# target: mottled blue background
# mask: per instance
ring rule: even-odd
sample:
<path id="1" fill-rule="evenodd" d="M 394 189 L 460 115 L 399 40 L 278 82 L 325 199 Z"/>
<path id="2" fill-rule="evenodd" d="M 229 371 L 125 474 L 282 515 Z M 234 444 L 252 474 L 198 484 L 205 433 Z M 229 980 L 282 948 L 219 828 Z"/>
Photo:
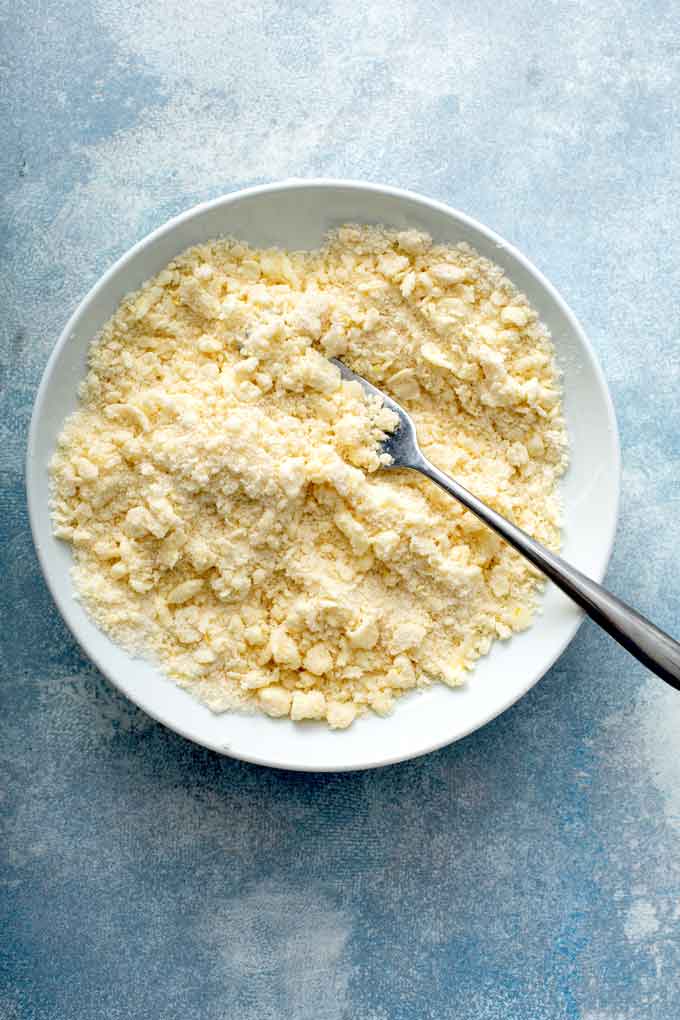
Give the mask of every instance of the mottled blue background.
<path id="1" fill-rule="evenodd" d="M 661 624 L 680 633 L 680 406 L 680 215 L 679 158 L 680 34 L 673 0 L 589 2 L 378 0 L 374 3 L 186 0 L 53 0 L 49 3 L 0 1 L 4 114 L 2 118 L 2 479 L 2 708 L 3 870 L 0 1020 L 201 1019 L 206 1020 L 440 1020 L 675 1020 L 680 1014 L 680 699 L 587 623 L 560 662 L 522 702 L 480 732 L 425 759 L 371 773 L 314 777 L 243 765 L 191 746 L 126 703 L 82 657 L 57 615 L 38 571 L 26 520 L 22 462 L 32 400 L 49 351 L 74 305 L 112 260 L 172 213 L 230 189 L 286 176 L 345 175 L 408 186 L 464 209 L 519 245 L 562 291 L 588 330 L 610 382 L 622 430 L 624 469 L 621 524 L 608 581 Z"/>

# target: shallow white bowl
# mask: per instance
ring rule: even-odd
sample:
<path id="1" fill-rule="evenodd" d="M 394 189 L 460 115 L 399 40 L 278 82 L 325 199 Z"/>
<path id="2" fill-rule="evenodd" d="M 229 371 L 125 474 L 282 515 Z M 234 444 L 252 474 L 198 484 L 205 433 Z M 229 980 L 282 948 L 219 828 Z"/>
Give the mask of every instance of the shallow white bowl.
<path id="1" fill-rule="evenodd" d="M 564 556 L 589 575 L 601 581 L 608 562 L 616 526 L 619 485 L 619 445 L 614 413 L 604 377 L 581 327 L 556 291 L 518 251 L 479 223 L 442 204 L 399 189 L 346 181 L 311 180 L 285 182 L 241 191 L 195 207 L 153 232 L 124 255 L 86 296 L 66 326 L 48 362 L 35 402 L 28 444 L 27 483 L 31 527 L 42 570 L 61 615 L 83 649 L 118 689 L 154 718 L 197 743 L 243 760 L 296 770 L 327 771 L 366 768 L 414 757 L 456 740 L 485 724 L 519 699 L 542 676 L 573 638 L 583 615 L 550 584 L 543 601 L 543 611 L 530 630 L 494 647 L 488 656 L 480 662 L 464 688 L 453 691 L 442 686 L 402 699 L 391 718 L 366 717 L 344 732 L 332 732 L 320 724 L 272 720 L 261 715 L 214 715 L 149 665 L 134 658 L 110 641 L 90 620 L 73 595 L 70 547 L 51 536 L 47 466 L 65 417 L 77 406 L 76 387 L 85 372 L 88 344 L 127 293 L 137 288 L 188 246 L 228 233 L 257 246 L 277 245 L 292 249 L 318 247 L 328 229 L 349 221 L 425 230 L 439 242 L 469 242 L 483 255 L 495 261 L 527 296 L 552 333 L 563 375 L 572 464 L 562 486 L 565 509 Z"/>

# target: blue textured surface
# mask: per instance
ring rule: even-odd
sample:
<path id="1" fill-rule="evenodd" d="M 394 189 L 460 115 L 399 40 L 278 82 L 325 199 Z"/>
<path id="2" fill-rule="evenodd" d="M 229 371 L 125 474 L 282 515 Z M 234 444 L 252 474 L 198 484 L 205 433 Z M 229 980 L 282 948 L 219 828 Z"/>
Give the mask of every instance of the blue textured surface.
<path id="1" fill-rule="evenodd" d="M 172 213 L 227 190 L 284 176 L 347 175 L 408 186 L 464 209 L 515 242 L 559 287 L 590 333 L 611 385 L 622 430 L 624 473 L 621 527 L 608 581 L 662 625 L 680 631 L 679 189 L 677 172 L 680 53 L 676 4 L 670 2 L 419 2 L 376 0 L 367 10 L 339 0 L 221 4 L 218 0 L 62 0 L 48 4 L 0 1 L 5 75 L 2 161 L 2 478 L 2 667 L 3 873 L 0 1020 L 74 1020 L 200 1017 L 204 1020 L 440 1020 L 674 1020 L 680 1013 L 680 700 L 588 624 L 559 663 L 521 703 L 479 733 L 425 759 L 371 773 L 314 778 L 246 766 L 193 747 L 128 705 L 81 655 L 57 616 L 38 571 L 26 523 L 22 462 L 32 400 L 48 352 L 77 301 L 114 258 Z"/>

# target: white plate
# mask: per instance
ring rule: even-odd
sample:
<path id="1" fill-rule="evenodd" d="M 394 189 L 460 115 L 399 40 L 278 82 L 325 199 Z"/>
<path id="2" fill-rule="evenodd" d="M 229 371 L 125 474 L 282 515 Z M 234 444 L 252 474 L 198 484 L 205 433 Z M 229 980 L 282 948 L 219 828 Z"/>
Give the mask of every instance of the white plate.
<path id="1" fill-rule="evenodd" d="M 391 718 L 366 717 L 343 732 L 331 732 L 322 724 L 272 720 L 261 715 L 214 715 L 147 664 L 131 657 L 95 627 L 73 596 L 70 547 L 52 537 L 48 505 L 48 463 L 64 419 L 77 405 L 76 387 L 85 372 L 88 344 L 127 293 L 137 288 L 186 247 L 227 233 L 257 246 L 279 245 L 291 249 L 318 247 L 328 229 L 349 221 L 425 230 L 440 242 L 466 241 L 500 266 L 529 299 L 551 331 L 564 375 L 565 400 L 571 447 L 571 465 L 562 487 L 565 510 L 564 555 L 588 575 L 602 580 L 608 561 L 616 527 L 619 485 L 619 446 L 614 411 L 602 373 L 582 329 L 555 290 L 518 251 L 480 224 L 442 204 L 399 189 L 346 181 L 311 180 L 285 182 L 241 191 L 195 207 L 156 230 L 125 254 L 85 297 L 66 326 L 47 364 L 33 411 L 27 457 L 27 485 L 31 526 L 42 570 L 60 612 L 82 648 L 118 689 L 154 718 L 197 743 L 244 760 L 296 770 L 329 771 L 372 767 L 416 756 L 456 740 L 485 724 L 519 699 L 544 674 L 574 636 L 583 615 L 551 585 L 545 596 L 542 613 L 530 630 L 504 643 L 498 642 L 459 691 L 439 686 L 401 700 Z"/>

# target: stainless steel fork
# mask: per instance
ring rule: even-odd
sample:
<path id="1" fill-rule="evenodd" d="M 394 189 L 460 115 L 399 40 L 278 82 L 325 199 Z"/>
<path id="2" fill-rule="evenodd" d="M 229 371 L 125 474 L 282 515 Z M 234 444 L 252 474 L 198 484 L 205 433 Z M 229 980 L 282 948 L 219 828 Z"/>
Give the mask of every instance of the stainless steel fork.
<path id="1" fill-rule="evenodd" d="M 622 601 L 535 540 L 522 530 L 485 504 L 452 478 L 440 470 L 425 457 L 419 447 L 414 422 L 405 410 L 388 395 L 351 370 L 338 359 L 332 358 L 344 379 L 358 381 L 368 394 L 376 396 L 397 415 L 400 424 L 384 441 L 380 449 L 391 457 L 390 468 L 408 468 L 418 471 L 460 502 L 541 571 L 608 633 L 648 668 L 676 689 L 680 691 L 680 644 Z"/>

